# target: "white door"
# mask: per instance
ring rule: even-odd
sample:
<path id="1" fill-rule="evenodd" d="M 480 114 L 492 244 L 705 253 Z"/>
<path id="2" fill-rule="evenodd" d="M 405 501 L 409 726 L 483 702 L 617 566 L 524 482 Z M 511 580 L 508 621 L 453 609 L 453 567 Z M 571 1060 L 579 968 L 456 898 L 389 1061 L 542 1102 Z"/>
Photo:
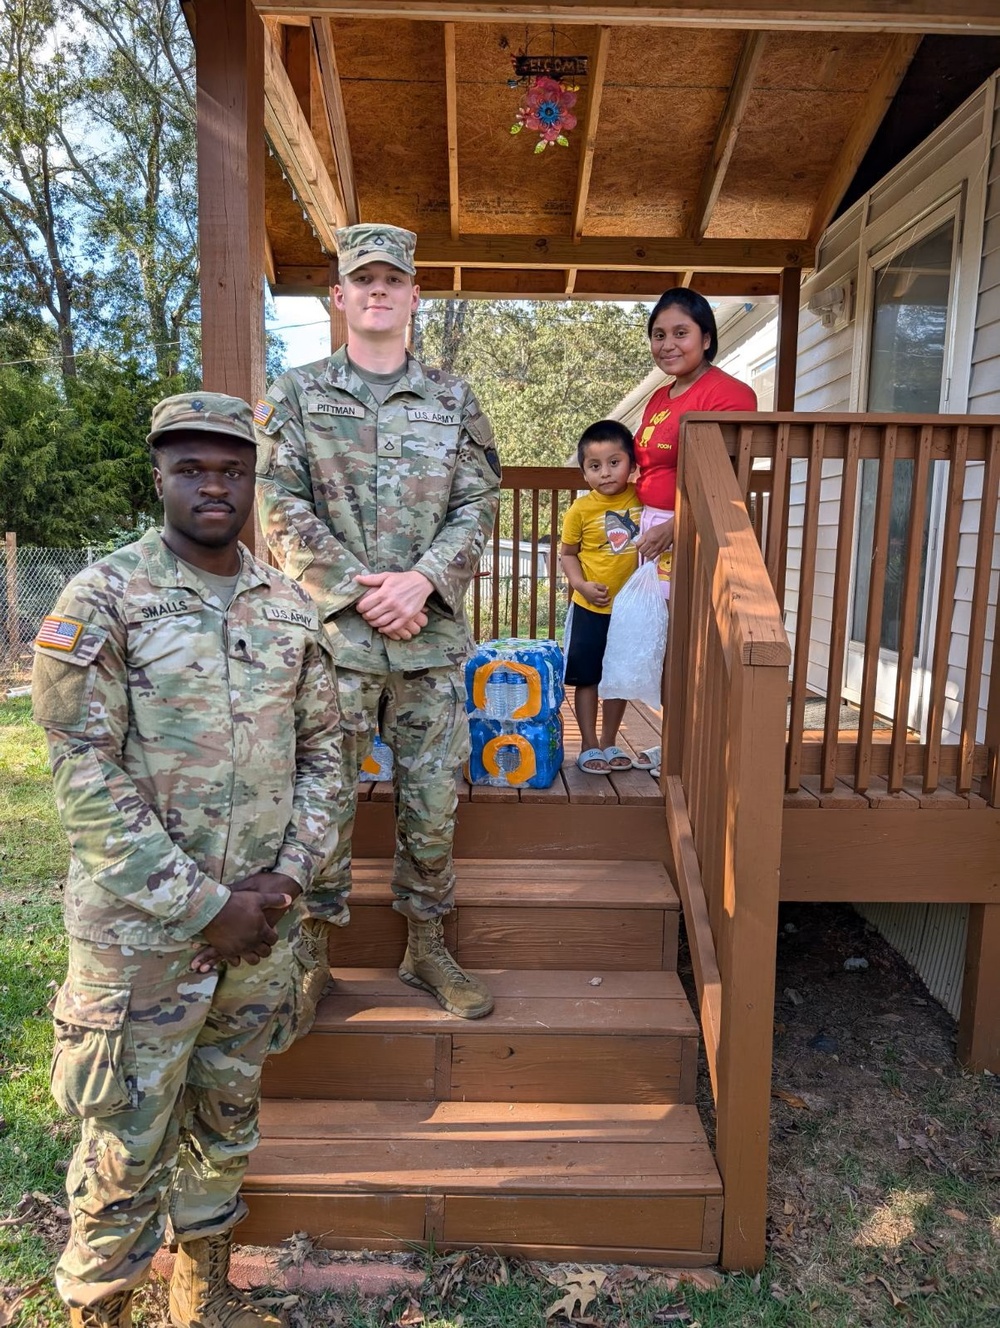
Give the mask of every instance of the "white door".
<path id="1" fill-rule="evenodd" d="M 956 266 L 959 235 L 959 202 L 956 198 L 869 257 L 866 309 L 867 411 L 933 415 L 947 409 Z M 894 707 L 907 534 L 912 504 L 913 460 L 897 460 L 894 464 L 885 587 L 879 641 L 879 661 L 875 710 L 890 715 Z M 844 692 L 851 700 L 860 699 L 879 461 L 867 459 L 861 463 L 849 640 Z M 929 667 L 932 579 L 927 577 L 928 553 L 936 543 L 946 466 L 934 462 L 925 509 L 918 517 L 923 526 L 916 646 L 908 723 L 919 729 L 924 720 L 924 679 Z"/>

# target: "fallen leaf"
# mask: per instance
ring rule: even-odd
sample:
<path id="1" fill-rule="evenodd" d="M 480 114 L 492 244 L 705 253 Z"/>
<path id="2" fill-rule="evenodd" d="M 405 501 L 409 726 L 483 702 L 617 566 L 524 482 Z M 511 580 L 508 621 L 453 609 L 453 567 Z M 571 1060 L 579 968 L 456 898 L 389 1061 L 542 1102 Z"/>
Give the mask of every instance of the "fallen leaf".
<path id="1" fill-rule="evenodd" d="M 969 1221 L 968 1216 L 962 1211 L 956 1208 L 949 1208 L 944 1210 L 944 1214 L 952 1219 L 961 1223 L 965 1223 Z"/>
<path id="2" fill-rule="evenodd" d="M 875 1280 L 881 1284 L 889 1294 L 894 1309 L 907 1309 L 906 1301 L 897 1295 L 886 1279 L 880 1276 L 876 1275 Z"/>
<path id="3" fill-rule="evenodd" d="M 7 1288 L 0 1288 L 0 1328 L 6 1328 L 13 1323 L 19 1309 L 22 1304 L 44 1285 L 46 1279 L 41 1279 L 22 1290 L 13 1287 Z"/>
<path id="4" fill-rule="evenodd" d="M 721 1274 L 709 1269 L 685 1269 L 679 1271 L 677 1275 L 678 1282 L 690 1285 L 701 1291 L 714 1291 L 723 1285 L 724 1279 Z"/>
<path id="5" fill-rule="evenodd" d="M 779 1089 L 773 1089 L 771 1094 L 772 1098 L 778 1099 L 790 1106 L 797 1109 L 808 1110 L 808 1105 L 802 1097 L 788 1091 Z"/>
<path id="6" fill-rule="evenodd" d="M 558 1314 L 572 1322 L 579 1323 L 588 1322 L 584 1317 L 588 1309 L 596 1299 L 607 1277 L 607 1272 L 594 1269 L 589 1269 L 573 1274 L 563 1285 L 564 1295 L 545 1310 L 545 1318 L 549 1319 Z"/>
<path id="7" fill-rule="evenodd" d="M 425 1319 L 423 1312 L 417 1304 L 411 1301 L 403 1312 L 395 1322 L 403 1328 L 408 1328 L 409 1325 L 414 1325 L 423 1323 Z"/>
<path id="8" fill-rule="evenodd" d="M 653 1317 L 653 1323 L 690 1323 L 693 1316 L 687 1306 L 682 1303 L 669 1305 L 655 1311 Z"/>

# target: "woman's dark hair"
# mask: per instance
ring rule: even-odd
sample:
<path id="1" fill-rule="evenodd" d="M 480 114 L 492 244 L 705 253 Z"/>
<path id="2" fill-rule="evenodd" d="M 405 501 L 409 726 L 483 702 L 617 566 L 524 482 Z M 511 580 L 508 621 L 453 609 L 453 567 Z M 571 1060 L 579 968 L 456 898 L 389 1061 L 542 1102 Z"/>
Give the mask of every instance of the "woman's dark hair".
<path id="1" fill-rule="evenodd" d="M 592 443 L 611 442 L 619 444 L 628 457 L 632 468 L 636 463 L 636 458 L 633 434 L 624 424 L 617 420 L 607 419 L 596 422 L 585 429 L 580 438 L 577 448 L 577 458 L 579 466 L 583 468 L 587 446 Z"/>
<path id="2" fill-rule="evenodd" d="M 684 287 L 670 288 L 663 293 L 652 310 L 647 323 L 647 336 L 651 338 L 654 323 L 659 314 L 670 307 L 675 306 L 681 309 L 698 325 L 702 332 L 710 336 L 710 343 L 705 352 L 705 359 L 711 363 L 718 349 L 718 334 L 715 318 L 710 305 L 703 295 Z"/>

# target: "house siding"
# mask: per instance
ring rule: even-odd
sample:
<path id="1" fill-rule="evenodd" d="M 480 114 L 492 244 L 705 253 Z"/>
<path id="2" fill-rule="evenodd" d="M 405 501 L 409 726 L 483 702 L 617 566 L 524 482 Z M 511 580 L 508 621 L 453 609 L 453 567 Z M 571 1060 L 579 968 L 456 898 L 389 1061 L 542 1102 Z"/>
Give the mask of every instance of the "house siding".
<path id="1" fill-rule="evenodd" d="M 962 381 L 956 364 L 949 408 L 955 413 L 1000 414 L 1000 108 L 989 85 L 953 117 L 952 131 L 941 134 L 939 143 L 923 145 L 865 212 L 864 199 L 825 236 L 821 248 L 821 267 L 803 294 L 849 279 L 854 281 L 856 297 L 863 274 L 862 222 L 869 226 L 929 178 L 939 177 L 943 194 L 952 164 L 960 153 L 978 153 L 988 181 L 982 219 L 975 215 L 975 198 L 968 195 L 964 224 L 974 237 L 981 223 L 981 253 L 967 392 L 954 390 Z M 882 903 L 859 906 L 859 911 L 914 968 L 932 995 L 957 1019 L 960 1009 L 968 919 L 968 906 Z M 804 309 L 800 319 L 797 409 L 811 411 L 865 409 L 860 384 L 852 385 L 862 365 L 856 341 L 857 322 L 835 333 L 823 329 L 820 320 Z M 948 736 L 957 738 L 966 679 L 961 664 L 965 657 L 972 596 L 975 540 L 984 466 L 969 465 L 964 492 L 949 675 L 951 701 L 946 718 Z M 821 529 L 809 672 L 809 684 L 824 693 L 827 689 L 825 643 L 829 641 L 832 576 L 831 553 Z M 991 581 L 986 660 L 991 660 L 998 576 L 995 571 Z M 836 523 L 836 503 L 821 504 L 820 526 L 828 528 Z M 983 736 L 988 677 L 981 679 L 979 737 Z M 840 466 L 828 463 L 824 471 L 824 490 L 829 474 L 837 492 Z M 983 114 L 993 105 L 990 133 L 983 137 Z M 804 502 L 803 485 L 791 495 Z M 1000 564 L 995 545 L 993 566 Z"/>

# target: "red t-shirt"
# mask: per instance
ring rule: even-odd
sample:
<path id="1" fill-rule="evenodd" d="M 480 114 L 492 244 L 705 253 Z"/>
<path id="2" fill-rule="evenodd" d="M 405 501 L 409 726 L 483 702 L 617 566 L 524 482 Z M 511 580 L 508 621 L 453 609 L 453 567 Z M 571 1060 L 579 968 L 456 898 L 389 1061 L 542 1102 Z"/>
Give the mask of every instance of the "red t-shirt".
<path id="1" fill-rule="evenodd" d="M 672 399 L 669 394 L 672 384 L 666 384 L 655 392 L 647 404 L 641 425 L 635 439 L 639 476 L 636 487 L 642 505 L 673 511 L 675 506 L 679 434 L 682 415 L 694 411 L 757 411 L 756 395 L 750 387 L 713 366 L 683 393 Z"/>

